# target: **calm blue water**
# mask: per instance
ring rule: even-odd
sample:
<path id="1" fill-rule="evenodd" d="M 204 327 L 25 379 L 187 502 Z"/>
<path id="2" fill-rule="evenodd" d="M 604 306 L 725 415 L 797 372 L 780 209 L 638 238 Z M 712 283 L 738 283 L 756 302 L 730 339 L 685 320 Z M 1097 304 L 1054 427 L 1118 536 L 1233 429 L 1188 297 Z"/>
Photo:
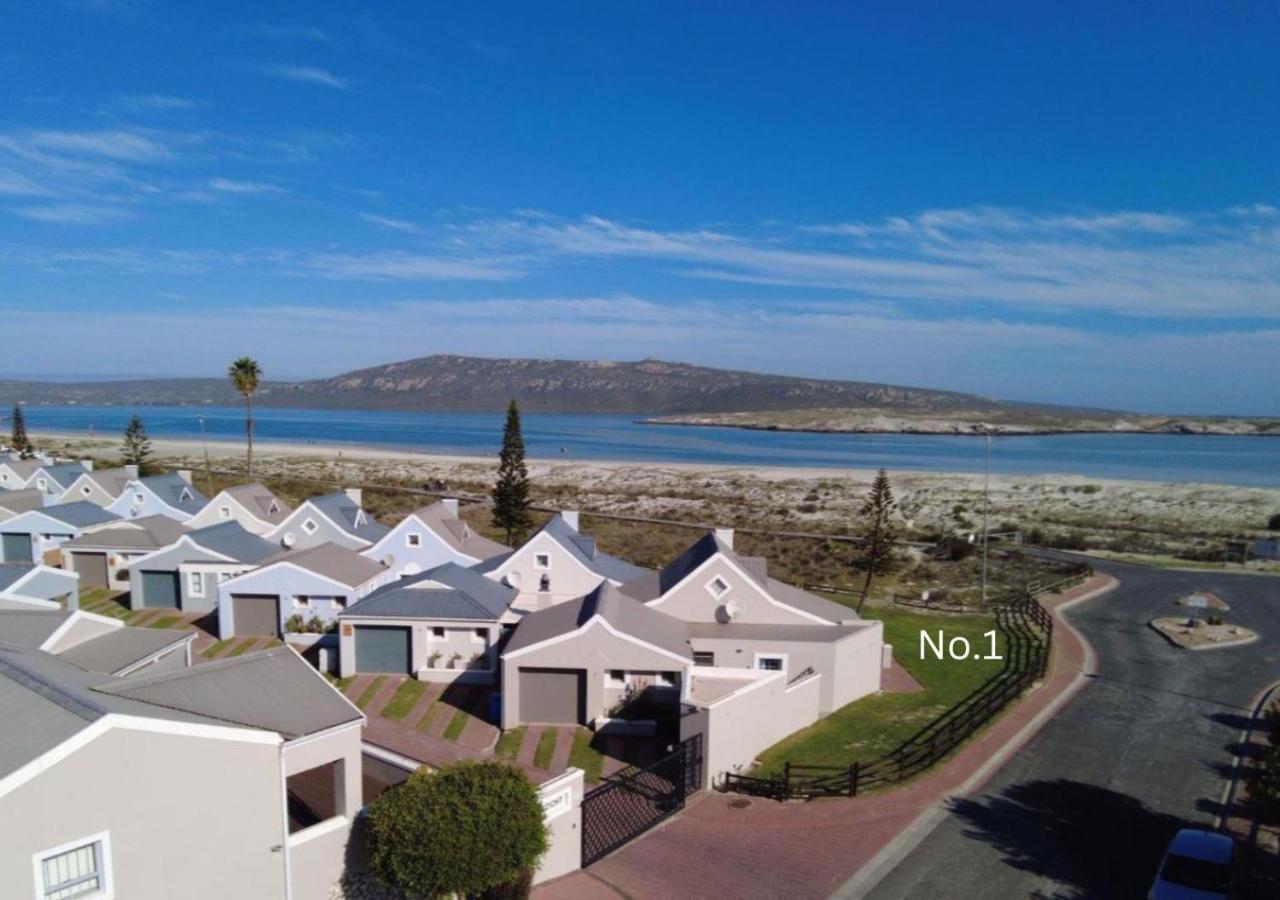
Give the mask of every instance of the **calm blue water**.
<path id="1" fill-rule="evenodd" d="M 525 414 L 524 431 L 529 457 L 809 467 L 886 468 L 894 470 L 982 472 L 983 441 L 972 437 L 900 435 L 830 435 L 638 424 L 634 416 Z M 1065 435 L 993 439 L 991 461 L 992 472 L 1015 474 L 1076 474 L 1092 477 L 1176 482 L 1187 481 L 1280 487 L 1280 438 L 1141 435 Z M 272 409 L 255 409 L 256 437 L 261 441 L 381 446 L 444 454 L 497 455 L 503 421 L 501 413 L 410 413 Z M 203 414 L 210 440 L 241 440 L 245 413 L 238 407 L 144 407 L 138 410 L 152 437 L 200 437 L 198 415 Z M 30 429 L 92 431 L 99 435 L 119 435 L 134 410 L 124 407 L 28 406 L 25 411 Z"/>

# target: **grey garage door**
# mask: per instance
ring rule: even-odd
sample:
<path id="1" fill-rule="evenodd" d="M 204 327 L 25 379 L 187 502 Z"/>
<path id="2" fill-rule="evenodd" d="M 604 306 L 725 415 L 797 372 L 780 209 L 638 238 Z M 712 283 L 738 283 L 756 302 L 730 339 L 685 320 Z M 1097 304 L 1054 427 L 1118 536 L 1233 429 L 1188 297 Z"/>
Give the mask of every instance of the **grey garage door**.
<path id="1" fill-rule="evenodd" d="M 280 637 L 280 626 L 278 606 L 278 598 L 273 595 L 253 595 L 233 594 L 231 597 L 234 635 L 267 635 Z"/>
<path id="2" fill-rule="evenodd" d="M 160 607 L 177 608 L 179 603 L 178 573 L 163 571 L 143 571 L 141 575 L 143 598 L 143 607 Z"/>
<path id="3" fill-rule="evenodd" d="M 108 575 L 107 557 L 105 553 L 77 553 L 71 554 L 74 571 L 80 575 L 80 588 L 91 587 L 100 587 L 104 588 L 109 586 Z"/>
<path id="4" fill-rule="evenodd" d="M 520 720 L 524 723 L 551 724 L 585 724 L 585 674 L 584 670 L 521 668 L 519 674 L 519 690 Z"/>
<path id="5" fill-rule="evenodd" d="M 410 629 L 406 627 L 356 626 L 355 631 L 356 671 L 363 673 L 390 673 L 405 674 L 410 673 Z"/>
<path id="6" fill-rule="evenodd" d="M 0 551 L 3 555 L 3 562 L 24 562 L 28 563 L 33 561 L 32 544 L 30 535 L 25 533 L 5 533 L 0 536 Z"/>

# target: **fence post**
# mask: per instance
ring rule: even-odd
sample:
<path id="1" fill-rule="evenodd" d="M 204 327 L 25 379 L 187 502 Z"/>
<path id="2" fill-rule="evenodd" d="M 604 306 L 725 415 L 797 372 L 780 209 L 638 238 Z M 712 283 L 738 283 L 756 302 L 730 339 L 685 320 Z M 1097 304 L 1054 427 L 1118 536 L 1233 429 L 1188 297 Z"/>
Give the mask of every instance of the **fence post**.
<path id="1" fill-rule="evenodd" d="M 849 787 L 848 796 L 853 797 L 857 796 L 859 776 L 859 763 L 855 762 L 850 766 L 849 773 Z"/>

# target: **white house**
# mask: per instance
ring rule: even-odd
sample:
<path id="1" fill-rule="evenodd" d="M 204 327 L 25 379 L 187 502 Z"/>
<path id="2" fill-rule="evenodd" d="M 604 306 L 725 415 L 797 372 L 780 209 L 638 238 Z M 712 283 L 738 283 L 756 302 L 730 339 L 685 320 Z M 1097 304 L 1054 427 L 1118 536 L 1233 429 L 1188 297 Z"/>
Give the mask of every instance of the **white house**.
<path id="1" fill-rule="evenodd" d="M 127 465 L 122 467 L 106 469 L 93 469 L 80 474 L 57 499 L 58 504 L 79 501 L 86 501 L 105 507 L 122 495 L 131 481 L 138 478 L 139 470 L 137 465 Z"/>
<path id="2" fill-rule="evenodd" d="M 174 473 L 133 479 L 127 485 L 123 493 L 105 507 L 111 512 L 124 519 L 142 518 L 157 515 L 165 516 L 182 523 L 187 522 L 207 505 L 207 499 L 193 486 L 190 470 L 180 470 Z"/>
<path id="3" fill-rule="evenodd" d="M 258 535 L 266 535 L 286 520 L 293 509 L 260 483 L 229 487 L 218 494 L 186 523 L 194 530 L 230 521 L 238 522 L 245 530 Z"/>
<path id="4" fill-rule="evenodd" d="M 390 529 L 367 514 L 362 507 L 362 490 L 357 488 L 349 488 L 307 500 L 264 536 L 287 549 L 305 549 L 328 543 L 355 550 L 364 550 L 385 537 Z"/>
<path id="5" fill-rule="evenodd" d="M 82 588 L 106 588 L 114 590 L 128 590 L 130 586 L 128 565 L 132 560 L 174 543 L 187 529 L 181 524 L 166 516 L 155 515 L 111 524 L 61 544 L 62 568 L 80 574 Z"/>
<path id="6" fill-rule="evenodd" d="M 510 552 L 510 548 L 488 539 L 474 531 L 458 514 L 458 500 L 445 499 L 410 514 L 373 545 L 362 551 L 362 555 L 382 563 L 402 576 L 414 575 L 450 562 L 467 567 Z"/>
<path id="7" fill-rule="evenodd" d="M 0 564 L 0 610 L 23 609 L 76 609 L 78 605 L 78 589 L 79 577 L 74 573 L 43 565 L 29 566 L 8 563 Z M 0 630 L 0 640 L 9 639 Z"/>
<path id="8" fill-rule="evenodd" d="M 186 532 L 169 545 L 133 559 L 129 564 L 130 608 L 159 607 L 175 608 L 187 612 L 212 612 L 218 601 L 217 585 L 252 569 L 277 552 L 275 545 L 248 531 L 233 520 Z"/>
<path id="9" fill-rule="evenodd" d="M 67 541 L 120 520 L 117 516 L 90 502 L 84 501 L 47 506 L 23 512 L 0 522 L 0 558 L 7 562 L 31 562 L 44 560 L 47 554 L 56 553 L 59 547 Z"/>

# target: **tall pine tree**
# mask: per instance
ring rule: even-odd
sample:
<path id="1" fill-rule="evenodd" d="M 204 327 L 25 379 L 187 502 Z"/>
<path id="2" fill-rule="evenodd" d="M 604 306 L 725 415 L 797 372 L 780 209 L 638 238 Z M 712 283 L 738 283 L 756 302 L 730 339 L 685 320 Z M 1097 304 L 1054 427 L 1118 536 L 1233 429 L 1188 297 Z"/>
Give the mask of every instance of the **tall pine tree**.
<path id="1" fill-rule="evenodd" d="M 891 574 L 896 564 L 892 548 L 897 533 L 893 517 L 896 505 L 889 478 L 885 469 L 881 467 L 859 513 L 866 519 L 864 538 L 854 557 L 854 566 L 864 573 L 865 579 L 856 609 L 860 612 L 869 595 L 874 576 Z"/>
<path id="2" fill-rule="evenodd" d="M 12 427 L 10 442 L 14 450 L 18 451 L 21 459 L 31 459 L 34 455 L 34 449 L 27 434 L 25 423 L 25 417 L 20 405 L 15 404 L 11 415 Z"/>
<path id="3" fill-rule="evenodd" d="M 514 399 L 510 402 L 504 428 L 497 479 L 492 492 L 492 523 L 505 531 L 507 543 L 522 542 L 533 523 L 530 508 L 528 474 L 518 406 Z"/>
<path id="4" fill-rule="evenodd" d="M 146 475 L 152 453 L 151 442 L 139 414 L 134 414 L 126 427 L 121 448 L 121 453 L 124 465 L 138 465 L 140 475 Z"/>

